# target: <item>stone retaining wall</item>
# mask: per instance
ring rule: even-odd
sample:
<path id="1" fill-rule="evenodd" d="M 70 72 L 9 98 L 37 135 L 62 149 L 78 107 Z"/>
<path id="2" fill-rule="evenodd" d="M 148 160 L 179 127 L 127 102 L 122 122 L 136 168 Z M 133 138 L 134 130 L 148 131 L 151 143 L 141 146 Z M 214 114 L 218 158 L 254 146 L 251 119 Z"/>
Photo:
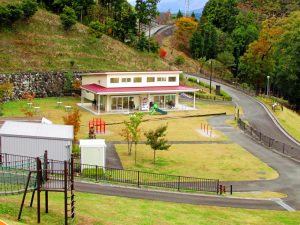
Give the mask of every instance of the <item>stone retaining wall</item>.
<path id="1" fill-rule="evenodd" d="M 8 81 L 12 83 L 14 87 L 14 93 L 12 97 L 5 99 L 6 101 L 11 100 L 16 100 L 21 99 L 24 92 L 36 93 L 36 97 L 44 97 L 61 96 L 72 92 L 64 89 L 64 85 L 66 80 L 65 76 L 66 72 L 64 70 L 59 72 L 30 72 L 18 73 L 4 74 L 0 74 L 0 82 L 1 84 Z M 74 77 L 80 79 L 81 79 L 81 72 L 74 72 Z"/>

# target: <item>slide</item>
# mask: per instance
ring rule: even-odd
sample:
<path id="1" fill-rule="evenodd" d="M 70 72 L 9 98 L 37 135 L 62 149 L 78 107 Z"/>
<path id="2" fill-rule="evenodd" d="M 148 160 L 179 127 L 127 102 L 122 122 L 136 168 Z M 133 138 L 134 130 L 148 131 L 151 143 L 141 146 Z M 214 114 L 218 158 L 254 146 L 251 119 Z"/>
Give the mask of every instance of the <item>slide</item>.
<path id="1" fill-rule="evenodd" d="M 163 115 L 166 115 L 167 113 L 167 112 L 162 110 L 158 108 L 155 108 L 155 111 Z"/>

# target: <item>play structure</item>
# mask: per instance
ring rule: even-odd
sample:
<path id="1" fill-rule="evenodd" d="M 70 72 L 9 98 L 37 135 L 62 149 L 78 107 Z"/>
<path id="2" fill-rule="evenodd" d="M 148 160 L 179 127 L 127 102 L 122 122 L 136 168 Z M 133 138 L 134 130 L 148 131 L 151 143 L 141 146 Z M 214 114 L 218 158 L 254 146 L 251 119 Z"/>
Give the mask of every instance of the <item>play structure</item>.
<path id="1" fill-rule="evenodd" d="M 94 134 L 105 134 L 106 132 L 106 122 L 100 118 L 99 119 L 97 118 L 93 118 L 93 120 L 90 120 L 88 125 L 89 127 L 89 131 L 91 131 L 92 130 Z"/>
<path id="2" fill-rule="evenodd" d="M 158 104 L 155 103 L 152 108 L 151 112 L 149 113 L 152 115 L 156 112 L 162 114 L 162 115 L 166 115 L 167 113 L 167 112 L 162 110 L 158 108 Z"/>
<path id="3" fill-rule="evenodd" d="M 37 158 L 24 156 L 14 155 L 4 153 L 0 153 L 0 193 L 11 194 L 23 192 L 23 196 L 18 216 L 18 220 L 20 220 L 25 202 L 26 196 L 29 191 L 33 191 L 30 203 L 31 208 L 36 194 L 37 212 L 37 222 L 40 223 L 41 219 L 41 192 L 44 191 L 45 195 L 45 212 L 48 213 L 48 198 L 49 192 L 64 192 L 64 205 L 65 225 L 69 224 L 69 219 L 74 219 L 75 215 L 74 167 L 73 156 L 70 161 L 60 161 L 48 159 L 47 150 L 43 156 Z"/>

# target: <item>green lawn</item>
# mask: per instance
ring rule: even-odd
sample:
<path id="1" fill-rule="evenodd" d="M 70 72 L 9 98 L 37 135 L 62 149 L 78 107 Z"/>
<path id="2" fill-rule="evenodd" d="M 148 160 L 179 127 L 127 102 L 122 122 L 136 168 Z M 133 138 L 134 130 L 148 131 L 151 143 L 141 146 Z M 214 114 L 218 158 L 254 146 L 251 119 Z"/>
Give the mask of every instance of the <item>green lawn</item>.
<path id="1" fill-rule="evenodd" d="M 190 224 L 208 225 L 298 225 L 300 220 L 300 212 L 254 210 L 226 208 L 201 206 L 145 200 L 89 194 L 76 193 L 76 224 L 81 225 L 89 224 L 92 225 L 149 225 L 192 225 Z M 0 218 L 7 221 L 10 225 L 31 224 L 36 224 L 36 208 L 29 208 L 28 206 L 31 195 L 29 193 L 24 209 L 22 219 L 20 223 L 15 222 L 17 217 L 19 207 L 21 200 L 21 195 L 9 196 L 0 196 Z M 43 203 L 42 210 L 41 225 L 49 224 L 54 225 L 63 224 L 63 195 L 59 193 L 49 193 L 50 202 L 49 209 L 49 214 L 44 213 Z"/>
<path id="2" fill-rule="evenodd" d="M 155 128 L 163 124 L 168 124 L 168 134 L 167 138 L 170 140 L 184 140 L 188 141 L 197 140 L 228 140 L 224 135 L 217 131 L 213 131 L 216 135 L 212 138 L 200 135 L 198 131 L 201 127 L 201 123 L 206 124 L 207 117 L 179 118 L 177 117 L 205 114 L 226 112 L 228 114 L 234 114 L 234 106 L 204 104 L 202 102 L 197 111 L 191 111 L 171 112 L 166 115 L 150 115 L 146 112 L 145 115 L 144 120 L 152 120 L 141 124 L 142 132 Z M 43 116 L 51 120 L 55 123 L 61 124 L 63 123 L 62 116 L 67 114 L 63 108 L 65 107 L 57 108 L 57 101 L 62 101 L 64 105 L 69 105 L 73 107 L 77 107 L 76 104 L 80 102 L 80 99 L 72 97 L 64 97 L 60 98 L 54 98 L 34 99 L 34 105 L 41 108 L 40 112 L 35 115 L 39 116 Z M 105 120 L 107 124 L 115 123 L 119 123 L 121 124 L 107 125 L 107 135 L 97 135 L 97 138 L 104 138 L 108 141 L 119 141 L 123 139 L 120 135 L 120 131 L 125 126 L 121 123 L 125 120 L 128 120 L 128 115 L 124 114 L 117 115 L 101 115 L 101 118 Z M 19 116 L 25 116 L 21 109 L 27 106 L 27 101 L 23 100 L 15 101 L 4 103 L 4 116 L 10 117 Z M 81 129 L 79 133 L 79 138 L 88 138 L 88 121 L 98 117 L 88 112 L 81 109 Z"/>
<path id="3" fill-rule="evenodd" d="M 293 111 L 285 107 L 283 107 L 283 112 L 280 107 L 277 107 L 277 110 L 275 111 L 272 110 L 272 105 L 275 103 L 270 99 L 264 98 L 262 97 L 257 98 L 266 105 L 284 128 L 286 129 L 289 134 L 299 141 L 300 141 L 300 115 Z"/>
<path id="4" fill-rule="evenodd" d="M 137 165 L 134 165 L 134 153 L 131 157 L 127 155 L 127 145 L 116 145 L 116 148 L 125 169 L 141 170 L 142 171 L 195 177 L 216 179 L 233 181 L 246 180 L 268 180 L 278 178 L 278 173 L 274 170 L 239 146 L 235 144 L 194 144 L 187 145 L 175 144 L 167 151 L 157 151 L 157 159 L 156 164 L 153 164 L 153 152 L 148 145 L 138 145 L 137 154 Z"/>

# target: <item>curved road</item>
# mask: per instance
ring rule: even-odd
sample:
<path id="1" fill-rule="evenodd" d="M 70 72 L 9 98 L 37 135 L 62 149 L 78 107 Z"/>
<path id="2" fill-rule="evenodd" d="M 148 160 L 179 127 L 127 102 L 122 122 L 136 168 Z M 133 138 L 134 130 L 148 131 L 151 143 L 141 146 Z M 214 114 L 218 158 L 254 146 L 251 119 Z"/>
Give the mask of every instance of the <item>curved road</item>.
<path id="1" fill-rule="evenodd" d="M 244 93 L 226 85 L 213 81 L 212 80 L 212 85 L 221 85 L 221 89 L 222 89 L 231 95 L 233 99 L 232 101 L 243 108 L 244 112 L 243 118 L 247 120 L 251 125 L 255 129 L 271 137 L 296 148 L 300 148 L 300 144 L 296 142 L 293 138 L 286 134 L 284 130 L 278 126 L 270 114 L 266 110 L 257 100 L 250 96 Z M 209 83 L 209 79 L 197 77 L 199 79 L 204 82 Z M 300 151 L 299 154 L 300 156 Z"/>

